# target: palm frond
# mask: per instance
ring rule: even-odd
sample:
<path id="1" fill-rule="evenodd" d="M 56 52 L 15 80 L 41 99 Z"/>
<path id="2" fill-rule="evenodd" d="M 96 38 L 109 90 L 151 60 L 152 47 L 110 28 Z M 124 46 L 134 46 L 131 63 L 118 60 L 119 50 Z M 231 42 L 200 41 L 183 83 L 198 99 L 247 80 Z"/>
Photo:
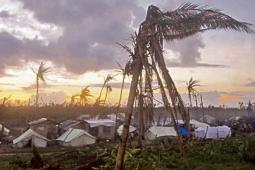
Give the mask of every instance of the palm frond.
<path id="1" fill-rule="evenodd" d="M 44 82 L 45 82 L 44 74 L 48 72 L 50 69 L 50 67 L 45 67 L 45 63 L 43 62 L 41 62 L 38 69 L 37 74 L 38 78 Z"/>
<path id="2" fill-rule="evenodd" d="M 196 33 L 201 32 L 212 29 L 218 29 L 233 30 L 242 32 L 253 33 L 254 31 L 250 28 L 251 24 L 245 22 L 241 22 L 223 13 L 219 9 L 207 8 L 206 6 L 200 7 L 196 4 L 186 3 L 173 11 L 169 11 L 164 13 L 160 11 L 157 7 L 151 8 L 153 10 L 150 15 L 154 15 L 154 20 L 153 24 L 157 25 L 159 30 L 163 33 L 164 38 L 167 40 L 180 39 L 192 35 Z"/>

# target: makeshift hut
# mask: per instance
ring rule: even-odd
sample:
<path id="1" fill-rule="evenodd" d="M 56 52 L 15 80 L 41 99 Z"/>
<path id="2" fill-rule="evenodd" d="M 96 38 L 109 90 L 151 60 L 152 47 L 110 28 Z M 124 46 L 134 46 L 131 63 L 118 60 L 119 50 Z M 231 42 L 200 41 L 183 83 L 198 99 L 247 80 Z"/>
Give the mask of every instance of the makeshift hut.
<path id="1" fill-rule="evenodd" d="M 134 134 L 137 129 L 135 127 L 130 125 L 129 128 L 129 132 L 130 134 Z M 123 125 L 120 125 L 117 130 L 118 135 L 121 136 L 123 129 Z"/>
<path id="2" fill-rule="evenodd" d="M 89 120 L 84 120 L 85 124 L 85 130 L 91 134 L 99 139 L 106 140 L 113 140 L 115 136 L 115 121 L 108 119 L 91 119 Z"/>
<path id="3" fill-rule="evenodd" d="M 28 122 L 29 128 L 35 131 L 43 136 L 48 138 L 51 139 L 55 139 L 58 135 L 57 123 L 51 120 L 49 120 L 46 118 L 41 118 L 30 122 Z"/>
<path id="4" fill-rule="evenodd" d="M 157 138 L 164 137 L 176 137 L 177 135 L 175 130 L 174 127 L 167 127 L 157 126 L 153 126 L 151 127 L 147 130 L 145 134 L 145 138 L 149 140 L 153 140 Z"/>
<path id="5" fill-rule="evenodd" d="M 94 144 L 96 142 L 96 138 L 93 136 L 89 134 L 89 133 L 82 129 L 76 129 L 70 128 L 58 138 L 56 139 L 60 144 L 60 145 L 64 146 L 79 147 L 85 146 L 87 145 Z"/>
<path id="6" fill-rule="evenodd" d="M 83 121 L 75 120 L 66 120 L 62 122 L 61 122 L 58 127 L 59 129 L 59 133 L 62 134 L 67 131 L 67 130 L 71 128 L 78 129 L 85 129 L 85 123 Z"/>
<path id="7" fill-rule="evenodd" d="M 43 136 L 31 129 L 29 129 L 26 131 L 18 137 L 17 138 L 13 140 L 13 146 L 16 147 L 20 148 L 28 146 L 45 147 L 47 146 L 47 142 L 50 141 L 50 140 Z"/>

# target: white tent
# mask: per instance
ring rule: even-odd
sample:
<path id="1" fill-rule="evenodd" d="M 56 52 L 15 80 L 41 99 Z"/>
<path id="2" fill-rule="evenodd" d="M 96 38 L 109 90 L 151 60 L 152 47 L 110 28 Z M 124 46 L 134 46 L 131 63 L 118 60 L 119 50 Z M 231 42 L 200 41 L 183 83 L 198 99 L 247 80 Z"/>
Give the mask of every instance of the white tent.
<path id="1" fill-rule="evenodd" d="M 115 126 L 115 121 L 114 121 L 110 119 L 92 119 L 88 120 L 83 120 L 86 122 L 90 125 L 91 128 L 101 126 L 106 126 L 108 127 Z"/>
<path id="2" fill-rule="evenodd" d="M 122 126 L 121 124 L 117 130 L 119 137 L 122 133 L 123 129 L 123 125 Z M 137 130 L 136 129 L 136 128 L 130 125 L 129 128 L 129 133 L 131 133 Z"/>
<path id="3" fill-rule="evenodd" d="M 84 130 L 80 129 L 76 129 L 70 128 L 58 138 L 56 140 L 60 142 L 61 145 L 66 146 L 81 147 L 86 145 L 93 144 L 96 142 L 96 138 L 88 133 Z"/>
<path id="4" fill-rule="evenodd" d="M 7 128 L 1 124 L 0 125 L 0 133 L 3 132 L 3 135 L 9 135 L 10 131 L 11 130 Z"/>
<path id="5" fill-rule="evenodd" d="M 201 122 L 200 122 L 196 120 L 192 119 L 191 121 L 190 119 L 190 124 L 191 124 L 196 128 L 202 127 L 205 128 L 209 126 L 208 124 Z"/>
<path id="6" fill-rule="evenodd" d="M 13 141 L 13 145 L 16 147 L 20 147 L 18 148 L 25 147 L 31 140 L 31 145 L 33 145 L 37 147 L 46 147 L 49 140 L 43 136 L 39 134 L 33 130 L 32 129 L 28 129 L 28 130 L 15 139 Z"/>
<path id="7" fill-rule="evenodd" d="M 214 139 L 223 139 L 228 137 L 231 136 L 231 129 L 227 126 L 223 125 L 225 126 L 208 127 L 204 128 L 205 127 L 200 127 L 195 130 L 195 137 L 197 138 Z"/>
<path id="8" fill-rule="evenodd" d="M 176 137 L 177 135 L 175 130 L 174 127 L 167 127 L 157 126 L 153 126 L 151 127 L 146 131 L 145 136 L 147 139 L 152 140 L 153 140 L 159 137 Z"/>
<path id="9" fill-rule="evenodd" d="M 28 122 L 29 125 L 33 125 L 42 123 L 48 121 L 48 119 L 46 118 L 42 118 Z"/>

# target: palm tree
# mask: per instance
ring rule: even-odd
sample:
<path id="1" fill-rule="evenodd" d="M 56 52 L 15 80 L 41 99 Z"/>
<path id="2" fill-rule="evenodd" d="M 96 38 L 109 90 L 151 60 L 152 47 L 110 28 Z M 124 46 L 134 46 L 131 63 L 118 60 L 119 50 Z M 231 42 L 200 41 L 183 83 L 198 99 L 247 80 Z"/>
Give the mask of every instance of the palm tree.
<path id="1" fill-rule="evenodd" d="M 134 66 L 132 71 L 133 75 L 130 87 L 129 95 L 127 104 L 127 108 L 122 135 L 119 144 L 115 169 L 119 170 L 123 169 L 123 160 L 125 152 L 126 144 L 128 137 L 129 127 L 133 110 L 133 106 L 135 98 L 140 75 L 144 69 L 152 67 L 157 76 L 158 82 L 161 88 L 162 99 L 173 120 L 175 129 L 180 143 L 182 142 L 179 138 L 178 130 L 176 128 L 176 123 L 174 117 L 174 113 L 179 112 L 184 120 L 187 128 L 189 128 L 189 115 L 184 106 L 184 104 L 170 75 L 166 66 L 163 54 L 163 44 L 164 40 L 169 41 L 177 39 L 181 39 L 210 29 L 231 29 L 239 31 L 243 31 L 249 33 L 254 32 L 249 27 L 250 24 L 238 21 L 224 14 L 218 10 L 201 7 L 188 3 L 187 3 L 173 11 L 162 12 L 158 7 L 149 5 L 145 21 L 140 25 L 138 33 L 136 37 L 134 50 L 132 53 Z M 171 108 L 166 95 L 167 95 L 157 70 L 157 66 L 161 72 L 168 91 L 168 96 L 171 101 Z M 154 61 L 154 63 L 148 63 Z"/>
<path id="2" fill-rule="evenodd" d="M 11 98 L 11 94 L 10 96 L 6 97 L 3 98 L 2 105 L 5 106 L 5 105 L 10 98 Z"/>
<path id="3" fill-rule="evenodd" d="M 96 100 L 95 105 L 101 105 L 99 104 L 104 103 L 104 100 L 101 100 L 102 93 L 104 89 L 109 82 L 110 81 L 113 79 L 113 76 L 109 74 L 108 74 L 106 78 L 105 77 L 104 82 L 102 86 L 101 90 L 97 99 Z"/>
<path id="4" fill-rule="evenodd" d="M 191 76 L 190 80 L 185 84 L 187 84 L 188 94 L 189 99 L 190 103 L 190 107 L 192 107 L 192 103 L 191 96 L 192 94 L 195 95 L 196 89 L 196 87 L 200 86 L 199 81 L 198 80 L 194 80 Z"/>
<path id="5" fill-rule="evenodd" d="M 49 71 L 50 67 L 45 67 L 45 63 L 43 62 L 41 62 L 38 68 L 37 72 L 36 73 L 33 69 L 33 71 L 36 75 L 36 99 L 35 103 L 36 107 L 38 107 L 39 95 L 39 82 L 40 80 L 44 82 L 45 82 L 45 80 L 44 75 Z"/>
<path id="6" fill-rule="evenodd" d="M 92 97 L 91 93 L 89 89 L 89 86 L 86 86 L 86 87 L 82 89 L 80 95 L 79 94 L 80 99 L 80 103 L 81 105 L 88 104 L 89 99 L 87 98 Z"/>
<path id="7" fill-rule="evenodd" d="M 105 97 L 103 101 L 103 102 L 105 105 L 109 92 L 112 92 L 112 89 L 111 84 L 110 86 L 107 82 L 106 88 L 105 86 L 106 90 Z"/>
<path id="8" fill-rule="evenodd" d="M 116 119 L 115 121 L 117 122 L 118 113 L 120 108 L 122 97 L 124 87 L 126 75 L 127 76 L 131 75 L 131 63 L 132 63 L 130 59 L 126 64 L 124 69 L 118 62 L 118 65 L 120 69 L 122 76 L 122 82 L 121 86 L 119 99 L 118 102 L 116 115 Z"/>

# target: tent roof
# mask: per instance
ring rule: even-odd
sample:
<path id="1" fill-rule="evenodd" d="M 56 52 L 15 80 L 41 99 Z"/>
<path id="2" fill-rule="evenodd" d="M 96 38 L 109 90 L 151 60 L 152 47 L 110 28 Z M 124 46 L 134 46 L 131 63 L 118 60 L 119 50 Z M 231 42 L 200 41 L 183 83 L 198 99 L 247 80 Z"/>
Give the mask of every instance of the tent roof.
<path id="1" fill-rule="evenodd" d="M 192 119 L 190 122 L 190 124 L 192 124 L 196 127 L 194 128 L 203 127 L 205 128 L 209 126 L 208 124 L 202 122 Z"/>
<path id="2" fill-rule="evenodd" d="M 49 119 L 45 118 L 42 118 L 28 122 L 29 125 L 33 125 L 42 123 L 47 121 Z"/>
<path id="3" fill-rule="evenodd" d="M 9 129 L 4 126 L 4 127 L 3 131 L 4 129 L 4 134 L 9 134 L 10 133 L 10 129 Z M 0 133 L 3 127 L 2 123 L 1 125 L 0 123 Z"/>
<path id="4" fill-rule="evenodd" d="M 92 127 L 105 126 L 115 126 L 115 121 L 114 121 L 110 119 L 91 119 L 89 120 L 83 120 L 88 123 L 89 123 L 90 127 L 91 127 L 94 128 Z"/>
<path id="5" fill-rule="evenodd" d="M 67 142 L 69 142 L 76 138 L 80 137 L 81 136 L 85 135 L 91 138 L 96 139 L 95 137 L 91 135 L 87 132 L 86 131 L 81 129 L 77 129 L 69 128 L 68 130 L 55 140 L 57 140 Z"/>
<path id="6" fill-rule="evenodd" d="M 174 128 L 175 127 L 169 127 L 155 126 L 151 126 L 153 127 L 149 128 L 149 131 L 155 135 L 156 137 L 171 136 L 177 136 L 176 132 Z"/>
<path id="7" fill-rule="evenodd" d="M 73 120 L 67 120 L 60 123 L 60 128 L 62 128 L 66 130 L 68 130 L 68 129 L 77 125 L 81 123 L 81 121 Z"/>
<path id="8" fill-rule="evenodd" d="M 123 130 L 123 125 L 120 125 L 117 130 L 118 134 L 121 135 Z M 130 125 L 129 128 L 129 133 L 131 133 L 135 131 L 136 131 L 136 127 Z"/>
<path id="9" fill-rule="evenodd" d="M 49 139 L 48 139 L 34 131 L 35 130 L 29 129 L 26 131 L 18 137 L 17 138 L 13 140 L 13 144 L 15 144 L 25 139 L 30 138 L 33 136 L 35 136 L 39 138 L 43 139 L 47 141 L 49 141 Z"/>

